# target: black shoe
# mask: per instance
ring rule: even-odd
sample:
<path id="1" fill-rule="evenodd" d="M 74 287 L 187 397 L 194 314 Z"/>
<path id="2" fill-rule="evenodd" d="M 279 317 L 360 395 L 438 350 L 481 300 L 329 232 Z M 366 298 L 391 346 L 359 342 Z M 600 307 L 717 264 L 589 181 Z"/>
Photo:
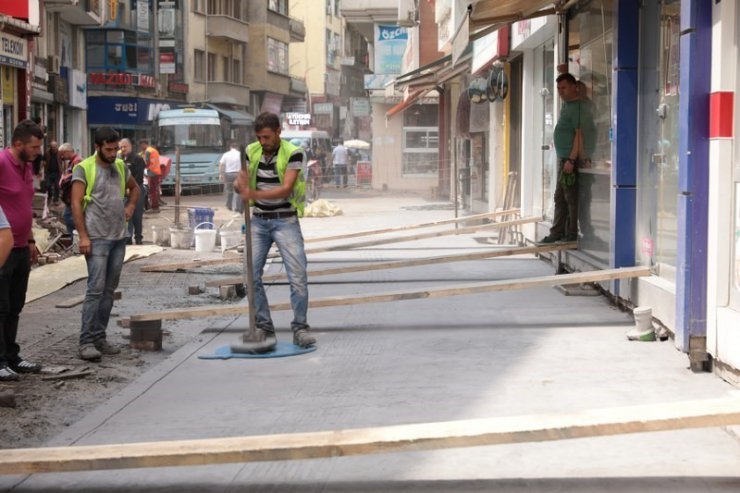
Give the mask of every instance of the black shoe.
<path id="1" fill-rule="evenodd" d="M 131 239 L 130 237 L 126 239 L 125 244 L 127 245 L 131 245 L 133 244 Z"/>
<path id="2" fill-rule="evenodd" d="M 563 238 L 562 241 L 567 243 L 568 242 L 577 242 L 578 240 L 578 235 L 576 234 L 574 235 L 568 235 Z"/>
<path id="3" fill-rule="evenodd" d="M 550 234 L 540 240 L 540 241 L 536 242 L 537 245 L 544 245 L 553 244 L 558 242 L 562 239 L 560 238 L 562 237 L 551 234 Z"/>
<path id="4" fill-rule="evenodd" d="M 42 365 L 38 363 L 35 363 L 22 359 L 17 362 L 8 366 L 16 373 L 38 373 L 42 369 Z"/>

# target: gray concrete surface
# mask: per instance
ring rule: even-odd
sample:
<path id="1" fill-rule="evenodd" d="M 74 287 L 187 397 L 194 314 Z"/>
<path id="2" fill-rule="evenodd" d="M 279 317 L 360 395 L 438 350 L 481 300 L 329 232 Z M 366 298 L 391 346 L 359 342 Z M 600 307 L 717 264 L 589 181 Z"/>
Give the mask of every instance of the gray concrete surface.
<path id="1" fill-rule="evenodd" d="M 571 412 L 583 409 L 721 397 L 737 391 L 714 375 L 690 373 L 686 356 L 676 351 L 671 342 L 629 343 L 623 334 L 633 326 L 631 315 L 613 307 L 602 297 L 567 297 L 554 288 L 310 310 L 309 321 L 319 337 L 318 351 L 294 358 L 258 360 L 201 360 L 196 357 L 236 340 L 247 323 L 244 318 L 178 322 L 207 329 L 112 399 L 48 443 L 74 445 L 205 438 L 311 431 L 539 413 Z M 723 428 L 703 429 L 537 443 L 301 461 L 0 477 L 2 491 L 113 491 L 258 491 L 281 492 L 400 491 L 633 492 L 727 492 L 740 490 L 740 444 L 735 434 Z M 530 256 L 316 278 L 311 285 L 311 298 L 376 292 L 552 274 L 553 267 Z M 426 204 L 420 199 L 385 200 L 347 196 L 334 199 L 346 211 L 343 217 L 304 220 L 306 237 L 449 217 L 451 211 L 412 209 Z M 469 252 L 483 248 L 480 235 L 441 238 L 347 252 L 332 252 L 311 256 L 311 269 L 387 259 Z M 274 313 L 280 339 L 289 339 L 290 313 Z M 287 300 L 287 285 L 271 285 L 267 294 L 273 302 Z M 268 272 L 278 272 L 282 265 L 275 261 Z"/>

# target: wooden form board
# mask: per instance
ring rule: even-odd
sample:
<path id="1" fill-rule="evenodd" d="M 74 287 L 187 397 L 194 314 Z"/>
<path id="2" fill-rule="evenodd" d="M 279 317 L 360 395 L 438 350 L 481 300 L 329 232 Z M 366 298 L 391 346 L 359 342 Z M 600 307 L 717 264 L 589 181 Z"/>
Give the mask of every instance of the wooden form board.
<path id="1" fill-rule="evenodd" d="M 331 236 L 305 239 L 305 243 L 329 241 L 375 235 L 408 230 L 413 229 L 418 229 L 450 224 L 455 224 L 459 222 L 477 221 L 487 219 L 504 216 L 517 215 L 521 212 L 518 208 L 500 211 L 454 218 L 432 222 L 415 224 L 381 229 L 362 231 Z"/>
<path id="2" fill-rule="evenodd" d="M 584 410 L 571 413 L 528 415 L 313 432 L 158 442 L 3 450 L 0 454 L 0 474 L 25 474 L 158 467 L 185 466 L 311 459 L 361 455 L 547 441 L 696 428 L 740 425 L 740 397 L 729 398 L 650 404 L 637 406 Z"/>
<path id="3" fill-rule="evenodd" d="M 561 250 L 574 249 L 578 246 L 575 242 L 537 246 L 519 247 L 510 249 L 498 250 L 489 250 L 466 254 L 431 257 L 407 260 L 380 262 L 369 264 L 318 270 L 308 272 L 309 282 L 312 277 L 343 274 L 350 273 L 411 267 L 444 263 L 476 260 L 518 255 L 544 253 Z M 225 285 L 243 284 L 243 276 L 212 280 L 205 283 L 205 287 L 219 287 Z M 287 274 L 283 273 L 263 277 L 263 282 L 272 282 L 287 279 Z"/>
<path id="4" fill-rule="evenodd" d="M 411 291 L 396 291 L 363 296 L 341 296 L 309 300 L 309 308 L 315 308 L 419 299 L 434 298 L 539 287 L 596 282 L 637 277 L 650 275 L 649 267 L 632 267 L 519 279 L 465 284 L 451 287 Z M 139 322 L 157 320 L 173 320 L 236 315 L 243 315 L 248 309 L 244 304 L 222 306 L 215 305 L 186 309 L 170 309 L 133 315 L 129 318 L 133 322 Z M 275 311 L 291 310 L 290 302 L 270 304 L 270 310 Z"/>
<path id="5" fill-rule="evenodd" d="M 542 217 L 528 217 L 510 221 L 480 225 L 457 229 L 424 233 L 412 236 L 386 238 L 346 244 L 306 249 L 305 254 L 311 254 L 341 250 L 345 250 L 412 241 L 439 237 L 473 233 L 481 230 L 496 229 L 537 222 L 541 221 Z M 223 265 L 242 262 L 242 257 L 234 257 L 193 262 L 153 265 L 142 267 L 140 272 L 165 272 L 182 269 L 194 268 L 211 265 Z M 279 254 L 269 254 L 267 258 L 278 258 Z"/>

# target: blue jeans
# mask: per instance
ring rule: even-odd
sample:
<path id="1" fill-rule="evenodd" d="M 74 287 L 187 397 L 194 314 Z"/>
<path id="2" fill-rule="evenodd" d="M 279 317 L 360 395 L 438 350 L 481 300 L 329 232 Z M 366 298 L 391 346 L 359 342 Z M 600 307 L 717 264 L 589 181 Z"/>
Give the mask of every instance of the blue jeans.
<path id="1" fill-rule="evenodd" d="M 268 301 L 262 279 L 262 273 L 267 259 L 268 253 L 273 243 L 277 245 L 285 266 L 290 288 L 290 299 L 294 317 L 291 326 L 293 331 L 309 328 L 307 321 L 308 299 L 307 272 L 307 260 L 304 249 L 304 242 L 298 218 L 294 217 L 275 219 L 265 219 L 253 216 L 251 222 L 253 254 L 254 282 L 255 291 L 254 296 L 256 326 L 269 331 L 274 331 L 274 326 L 271 318 Z"/>
<path id="2" fill-rule="evenodd" d="M 66 205 L 63 212 L 63 217 L 65 224 L 67 228 L 67 233 L 71 236 L 75 229 L 74 222 L 71 210 L 71 206 Z"/>
<path id="3" fill-rule="evenodd" d="M 239 175 L 238 171 L 233 173 L 225 173 L 224 192 L 226 196 L 226 205 L 228 209 L 239 213 L 243 212 L 243 202 L 240 195 L 234 191 L 234 182 Z"/>
<path id="4" fill-rule="evenodd" d="M 126 239 L 117 240 L 91 239 L 92 253 L 85 257 L 88 271 L 87 289 L 82 310 L 82 324 L 80 336 L 80 345 L 97 342 L 106 338 L 106 331 L 113 304 L 113 296 L 119 282 L 125 253 Z"/>
<path id="5" fill-rule="evenodd" d="M 342 186 L 346 187 L 348 183 L 347 170 L 347 164 L 333 164 L 334 170 L 335 186 L 338 187 Z"/>

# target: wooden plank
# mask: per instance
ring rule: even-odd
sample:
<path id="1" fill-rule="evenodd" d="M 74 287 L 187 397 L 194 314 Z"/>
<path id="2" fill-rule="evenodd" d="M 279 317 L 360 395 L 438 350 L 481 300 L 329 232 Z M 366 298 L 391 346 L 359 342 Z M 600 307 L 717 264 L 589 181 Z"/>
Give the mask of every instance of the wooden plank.
<path id="1" fill-rule="evenodd" d="M 85 294 L 76 296 L 60 302 L 54 306 L 57 308 L 70 308 L 78 305 L 84 302 Z M 121 299 L 122 294 L 120 290 L 116 290 L 114 293 L 114 299 Z"/>
<path id="2" fill-rule="evenodd" d="M 362 231 L 331 236 L 304 239 L 304 243 L 308 243 L 329 241 L 381 234 L 408 230 L 413 229 L 419 229 L 463 222 L 480 220 L 510 215 L 518 215 L 521 210 L 514 208 L 512 209 L 448 219 L 425 223 L 414 224 L 388 228 Z"/>
<path id="3" fill-rule="evenodd" d="M 374 303 L 455 296 L 480 293 L 560 285 L 586 283 L 651 275 L 649 267 L 632 267 L 547 276 L 510 280 L 505 280 L 488 283 L 470 283 L 447 288 L 442 288 L 413 291 L 396 291 L 363 296 L 341 296 L 309 300 L 309 308 L 317 308 L 358 304 Z M 246 314 L 247 309 L 243 304 L 224 306 L 215 305 L 184 309 L 171 309 L 132 315 L 130 321 L 165 320 L 173 320 Z M 270 304 L 270 310 L 275 311 L 291 310 L 290 302 Z"/>
<path id="4" fill-rule="evenodd" d="M 396 261 L 380 262 L 369 264 L 318 270 L 308 272 L 309 282 L 312 277 L 381 270 L 403 268 L 444 263 L 476 260 L 526 254 L 537 254 L 577 248 L 577 242 L 569 242 L 538 246 L 520 247 L 502 250 L 489 250 L 474 253 L 431 257 L 416 259 Z M 215 279 L 205 283 L 205 287 L 219 287 L 225 285 L 243 284 L 243 276 Z M 287 279 L 287 274 L 283 273 L 263 277 L 263 282 L 273 282 Z"/>
<path id="5" fill-rule="evenodd" d="M 241 256 L 232 256 L 228 257 L 213 259 L 208 259 L 184 262 L 165 264 L 154 264 L 141 267 L 139 272 L 167 272 L 207 266 L 224 265 L 237 263 L 241 262 Z"/>
<path id="6" fill-rule="evenodd" d="M 374 427 L 299 433 L 100 445 L 15 449 L 4 450 L 0 455 L 0 474 L 25 474 L 238 463 L 296 460 L 389 453 L 549 441 L 698 428 L 740 425 L 740 398 L 734 397 L 584 410 L 567 413 L 526 415 Z"/>
<path id="7" fill-rule="evenodd" d="M 528 217 L 510 221 L 478 225 L 459 229 L 425 233 L 412 236 L 396 237 L 323 247 L 306 249 L 305 254 L 311 254 L 375 246 L 440 237 L 473 233 L 481 230 L 496 229 L 542 221 L 540 217 Z M 242 261 L 241 257 L 236 257 L 189 262 L 153 265 L 142 267 L 140 272 L 166 272 L 197 267 L 238 263 Z M 269 254 L 267 258 L 278 258 L 280 253 Z"/>

